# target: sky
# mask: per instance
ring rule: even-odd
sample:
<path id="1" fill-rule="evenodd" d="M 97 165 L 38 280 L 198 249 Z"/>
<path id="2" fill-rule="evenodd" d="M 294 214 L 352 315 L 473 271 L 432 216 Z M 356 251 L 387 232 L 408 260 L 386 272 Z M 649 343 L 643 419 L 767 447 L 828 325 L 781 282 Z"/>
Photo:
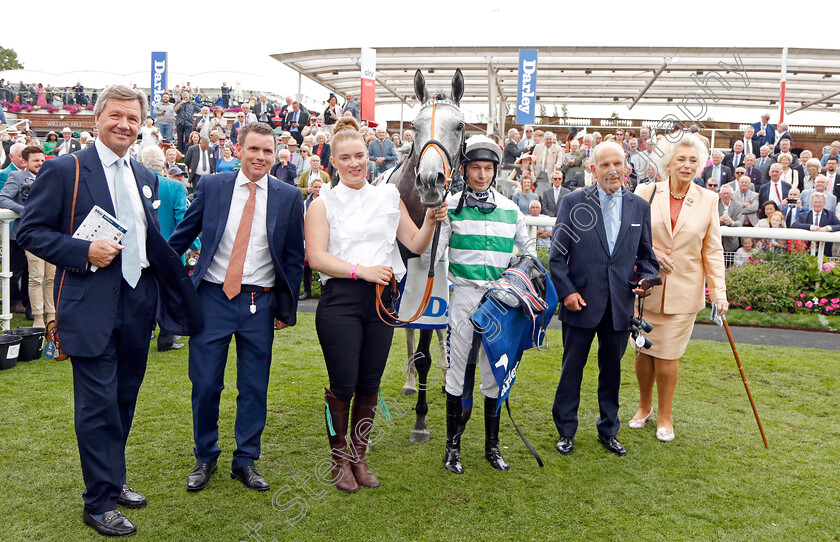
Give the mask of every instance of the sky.
<path id="1" fill-rule="evenodd" d="M 256 85 L 280 95 L 297 93 L 298 75 L 268 56 L 277 53 L 346 47 L 439 46 L 624 46 L 797 47 L 838 48 L 833 32 L 781 32 L 760 22 L 771 15 L 759 15 L 752 2 L 742 7 L 729 2 L 711 1 L 696 4 L 669 2 L 579 2 L 575 7 L 562 2 L 516 2 L 496 0 L 462 0 L 458 2 L 340 2 L 333 0 L 290 2 L 251 2 L 246 5 L 230 1 L 207 0 L 197 3 L 165 3 L 165 10 L 150 4 L 87 0 L 84 10 L 66 10 L 66 2 L 39 1 L 39 13 L 50 13 L 25 33 L 26 39 L 16 40 L 11 32 L 0 34 L 0 46 L 14 48 L 27 70 L 41 71 L 43 79 L 58 82 L 70 72 L 83 71 L 87 81 L 122 81 L 149 87 L 150 51 L 167 51 L 171 73 L 169 85 L 186 82 L 216 87 L 223 81 L 248 87 Z M 793 123 L 840 124 L 839 114 L 802 112 L 788 118 Z M 759 111 L 710 108 L 709 115 L 716 120 L 757 120 Z M 572 116 L 607 116 L 615 110 L 627 119 L 626 108 L 583 106 L 571 106 Z M 636 106 L 633 117 L 660 118 L 674 108 Z M 303 78 L 301 93 L 323 101 L 324 89 Z M 399 106 L 379 106 L 376 119 L 399 120 Z M 337 21 L 328 27 L 324 21 Z M 697 13 L 689 14 L 695 5 Z"/>

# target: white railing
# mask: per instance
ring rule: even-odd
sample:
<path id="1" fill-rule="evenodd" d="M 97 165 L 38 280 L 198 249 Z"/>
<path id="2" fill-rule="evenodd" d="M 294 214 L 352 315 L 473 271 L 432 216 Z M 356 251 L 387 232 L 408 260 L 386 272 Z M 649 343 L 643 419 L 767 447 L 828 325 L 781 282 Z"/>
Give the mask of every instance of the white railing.
<path id="1" fill-rule="evenodd" d="M 13 124 L 8 125 L 0 131 L 0 135 L 8 132 L 14 129 L 19 132 L 22 131 L 18 127 L 22 124 L 24 124 L 23 131 L 26 131 L 30 129 L 29 124 L 30 121 L 27 119 L 23 119 L 18 121 Z M 11 115 L 8 112 L 7 115 Z"/>
<path id="2" fill-rule="evenodd" d="M 817 232 L 793 228 L 766 228 L 744 227 L 733 227 L 721 226 L 721 234 L 725 237 L 749 237 L 753 238 L 816 241 L 817 243 L 812 245 L 811 253 L 817 256 L 820 266 L 823 262 L 825 243 L 840 243 L 840 232 Z M 535 240 L 538 227 L 553 227 L 557 218 L 542 215 L 537 217 L 525 216 L 525 223 L 529 228 L 529 237 Z"/>
<path id="3" fill-rule="evenodd" d="M 13 211 L 5 209 L 0 209 L 0 225 L 2 244 L 2 256 L 0 278 L 2 281 L 2 311 L 0 314 L 0 324 L 3 330 L 9 330 L 12 316 L 10 300 L 11 282 L 12 273 L 11 272 L 10 253 L 11 249 L 10 244 L 10 224 L 12 220 L 19 218 L 19 214 Z"/>

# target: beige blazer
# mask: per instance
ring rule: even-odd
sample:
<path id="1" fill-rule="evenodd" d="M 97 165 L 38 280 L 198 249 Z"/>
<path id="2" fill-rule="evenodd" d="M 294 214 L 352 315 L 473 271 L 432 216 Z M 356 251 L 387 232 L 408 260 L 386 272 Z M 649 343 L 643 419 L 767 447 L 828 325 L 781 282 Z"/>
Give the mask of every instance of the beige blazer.
<path id="1" fill-rule="evenodd" d="M 670 275 L 660 273 L 664 285 L 654 287 L 652 294 L 647 298 L 645 308 L 657 312 L 668 314 L 681 314 L 701 311 L 705 304 L 705 286 L 709 288 L 709 298 L 713 301 L 726 299 L 724 261 L 718 210 L 718 195 L 693 183 L 688 190 L 678 219 L 672 233 L 670 219 L 669 182 L 655 183 L 656 194 L 651 204 L 652 244 L 658 259 L 663 254 L 669 256 L 674 263 L 675 269 Z M 653 184 L 649 183 L 637 186 L 636 193 L 647 201 L 651 195 Z"/>
<path id="2" fill-rule="evenodd" d="M 546 147 L 544 143 L 540 143 L 535 146 L 533 155 L 535 162 L 534 171 L 537 176 L 543 171 L 545 171 L 548 177 L 554 170 L 558 160 L 561 160 L 562 154 L 560 146 L 556 144 L 552 145 L 548 150 L 546 156 Z M 545 163 L 543 168 L 543 156 L 545 156 Z"/>

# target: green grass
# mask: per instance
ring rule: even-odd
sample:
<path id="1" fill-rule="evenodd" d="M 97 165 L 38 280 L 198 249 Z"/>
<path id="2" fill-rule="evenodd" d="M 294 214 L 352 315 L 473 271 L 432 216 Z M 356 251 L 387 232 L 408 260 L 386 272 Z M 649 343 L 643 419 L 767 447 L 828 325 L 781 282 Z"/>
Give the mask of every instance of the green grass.
<path id="1" fill-rule="evenodd" d="M 837 451 L 840 434 L 840 354 L 823 351 L 743 345 L 739 349 L 771 446 L 765 450 L 728 344 L 692 341 L 683 359 L 675 407 L 677 440 L 666 445 L 655 440 L 655 423 L 638 432 L 623 427 L 618 436 L 629 452 L 622 459 L 605 452 L 595 439 L 597 364 L 593 356 L 585 372 L 576 450 L 570 457 L 561 456 L 552 449 L 557 437 L 550 412 L 560 367 L 560 332 L 550 330 L 548 351 L 527 353 L 510 400 L 515 419 L 546 462 L 540 470 L 505 418 L 502 424 L 503 453 L 512 471 L 496 473 L 483 458 L 482 408 L 476 410 L 463 439 L 464 476 L 451 475 L 441 467 L 445 436 L 444 401 L 437 382 L 429 394 L 431 442 L 419 445 L 407 442 L 413 419 L 413 398 L 399 396 L 406 356 L 402 330 L 396 333 L 382 389 L 407 411 L 394 413 L 394 426 L 381 425 L 384 436 L 371 453 L 370 462 L 383 487 L 347 496 L 314 480 L 316 464 L 328 455 L 323 419 L 323 387 L 327 380 L 311 314 L 300 314 L 298 327 L 277 333 L 269 394 L 269 412 L 259 469 L 273 486 L 268 493 L 249 492 L 228 477 L 236 393 L 234 363 L 228 364 L 226 392 L 222 395 L 220 468 L 207 490 L 189 495 L 183 486 L 193 463 L 187 352 L 151 353 L 127 453 L 129 483 L 148 497 L 149 507 L 126 514 L 140 526 L 136 540 L 182 541 L 195 540 L 230 541 L 250 540 L 244 526 L 261 525 L 259 533 L 265 540 L 602 540 L 645 541 L 704 540 L 749 541 L 837 540 L 840 529 L 840 469 Z M 100 540 L 81 520 L 83 487 L 72 421 L 72 388 L 70 364 L 39 359 L 0 373 L 0 502 L 3 506 L 0 536 L 2 541 Z M 632 417 L 638 397 L 630 352 L 624 357 L 621 420 Z M 300 510 L 281 511 L 271 506 L 273 496 L 278 507 L 297 496 L 309 506 L 303 518 L 292 526 L 286 521 Z M 310 497 L 296 486 L 295 477 L 306 478 L 319 498 Z"/>
<path id="2" fill-rule="evenodd" d="M 779 327 L 792 329 L 837 332 L 840 328 L 840 316 L 829 316 L 814 314 L 798 314 L 779 313 L 775 314 L 741 309 L 732 309 L 727 312 L 727 319 L 730 325 L 742 326 Z M 696 319 L 697 323 L 709 323 L 710 309 L 706 308 L 699 312 Z"/>

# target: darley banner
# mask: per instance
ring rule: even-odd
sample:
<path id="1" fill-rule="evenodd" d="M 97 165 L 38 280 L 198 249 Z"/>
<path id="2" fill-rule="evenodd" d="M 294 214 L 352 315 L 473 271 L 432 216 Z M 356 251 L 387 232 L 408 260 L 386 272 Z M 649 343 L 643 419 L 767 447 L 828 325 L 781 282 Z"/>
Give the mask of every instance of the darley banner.
<path id="1" fill-rule="evenodd" d="M 167 85 L 167 52 L 152 52 L 151 73 L 151 106 L 150 115 L 154 118 L 154 106 L 162 101 L 161 96 L 166 91 Z M 180 99 L 176 97 L 172 97 L 176 103 Z"/>
<path id="2" fill-rule="evenodd" d="M 534 122 L 535 116 L 535 108 L 537 68 L 538 49 L 519 49 L 518 90 L 516 120 L 516 124 L 530 124 Z"/>

